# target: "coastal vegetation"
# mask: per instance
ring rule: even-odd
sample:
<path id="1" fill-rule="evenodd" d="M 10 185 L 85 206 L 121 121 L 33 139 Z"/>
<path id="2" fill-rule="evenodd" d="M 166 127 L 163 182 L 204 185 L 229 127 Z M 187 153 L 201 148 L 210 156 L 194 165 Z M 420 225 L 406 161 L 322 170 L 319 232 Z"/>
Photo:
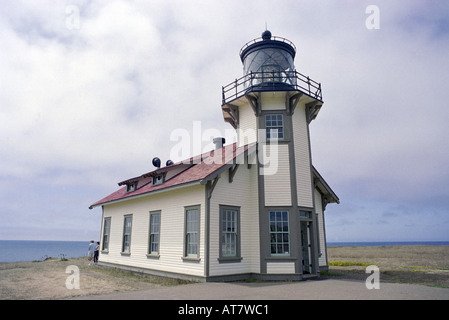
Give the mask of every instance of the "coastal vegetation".
<path id="1" fill-rule="evenodd" d="M 328 247 L 328 257 L 329 271 L 322 274 L 323 276 L 359 280 L 363 280 L 367 278 L 366 269 L 367 265 L 375 265 L 379 268 L 380 274 L 380 281 L 388 282 L 417 284 L 445 288 L 449 288 L 449 246 L 410 245 L 406 246 L 340 247 Z"/>

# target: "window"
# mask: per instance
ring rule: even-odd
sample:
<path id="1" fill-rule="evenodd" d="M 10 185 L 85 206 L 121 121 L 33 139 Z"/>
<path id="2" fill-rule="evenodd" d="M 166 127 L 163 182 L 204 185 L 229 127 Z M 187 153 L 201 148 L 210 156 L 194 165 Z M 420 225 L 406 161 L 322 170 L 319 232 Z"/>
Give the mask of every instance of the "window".
<path id="1" fill-rule="evenodd" d="M 132 215 L 126 215 L 124 218 L 123 238 L 122 247 L 122 253 L 130 253 L 131 232 L 132 222 Z"/>
<path id="2" fill-rule="evenodd" d="M 268 65 L 263 65 L 262 68 L 262 82 L 279 82 L 281 81 L 280 72 L 280 66 L 277 64 L 270 64 Z"/>
<path id="3" fill-rule="evenodd" d="M 149 237 L 149 243 L 148 254 L 158 255 L 159 254 L 160 232 L 160 211 L 156 211 L 154 212 L 150 212 L 150 216 Z"/>
<path id="4" fill-rule="evenodd" d="M 103 230 L 102 250 L 103 251 L 108 251 L 109 245 L 109 236 L 110 232 L 111 218 L 109 217 L 104 219 Z"/>
<path id="5" fill-rule="evenodd" d="M 269 115 L 265 115 L 265 120 L 266 138 L 267 140 L 274 139 L 280 139 L 280 140 L 284 139 L 284 130 L 283 115 L 281 114 L 267 114 Z"/>
<path id="6" fill-rule="evenodd" d="M 137 182 L 135 182 L 127 184 L 127 192 L 131 192 L 136 190 L 137 188 Z"/>
<path id="7" fill-rule="evenodd" d="M 164 181 L 164 175 L 161 174 L 161 175 L 154 176 L 153 179 L 153 185 L 155 185 L 162 184 Z"/>
<path id="8" fill-rule="evenodd" d="M 220 237 L 221 241 L 220 246 L 220 258 L 240 258 L 240 211 L 239 207 L 220 206 Z"/>
<path id="9" fill-rule="evenodd" d="M 185 215 L 185 257 L 198 257 L 199 253 L 199 229 L 200 211 L 199 207 L 192 207 L 186 208 Z"/>
<path id="10" fill-rule="evenodd" d="M 300 218 L 309 219 L 311 219 L 311 212 L 309 211 L 302 211 L 302 210 L 298 213 L 300 213 Z"/>
<path id="11" fill-rule="evenodd" d="M 289 255 L 289 211 L 270 211 L 269 214 L 270 239 L 270 243 L 271 249 L 270 248 L 271 255 Z"/>

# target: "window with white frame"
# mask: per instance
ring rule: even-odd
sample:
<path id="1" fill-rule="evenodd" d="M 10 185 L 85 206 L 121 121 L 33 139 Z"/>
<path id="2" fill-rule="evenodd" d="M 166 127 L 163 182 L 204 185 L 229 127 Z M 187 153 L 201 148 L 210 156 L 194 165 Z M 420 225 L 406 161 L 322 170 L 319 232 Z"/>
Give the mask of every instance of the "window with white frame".
<path id="1" fill-rule="evenodd" d="M 190 207 L 185 209 L 185 257 L 198 257 L 199 253 L 199 238 L 200 216 L 200 210 L 199 205 L 195 207 Z"/>
<path id="2" fill-rule="evenodd" d="M 150 216 L 149 237 L 149 241 L 148 254 L 153 255 L 158 255 L 159 253 L 160 237 L 160 226 L 161 212 L 159 211 L 153 211 L 155 212 L 150 212 Z"/>
<path id="3" fill-rule="evenodd" d="M 270 241 L 270 251 L 271 255 L 288 255 L 290 252 L 289 243 L 290 239 L 289 234 L 289 211 L 270 211 L 269 214 Z"/>
<path id="4" fill-rule="evenodd" d="M 221 222 L 220 233 L 221 244 L 220 251 L 220 258 L 240 258 L 240 207 L 224 206 L 220 206 L 220 224 Z"/>
<path id="5" fill-rule="evenodd" d="M 265 123 L 266 137 L 267 141 L 270 140 L 276 139 L 277 140 L 283 140 L 284 138 L 284 126 L 283 115 L 281 114 L 268 114 L 266 115 L 265 116 Z"/>
<path id="6" fill-rule="evenodd" d="M 104 219 L 103 228 L 102 250 L 103 251 L 108 251 L 109 247 L 110 228 L 111 222 L 111 217 L 109 217 Z"/>
<path id="7" fill-rule="evenodd" d="M 126 215 L 124 218 L 123 238 L 122 245 L 122 253 L 130 253 L 131 234 L 132 224 L 132 215 Z"/>

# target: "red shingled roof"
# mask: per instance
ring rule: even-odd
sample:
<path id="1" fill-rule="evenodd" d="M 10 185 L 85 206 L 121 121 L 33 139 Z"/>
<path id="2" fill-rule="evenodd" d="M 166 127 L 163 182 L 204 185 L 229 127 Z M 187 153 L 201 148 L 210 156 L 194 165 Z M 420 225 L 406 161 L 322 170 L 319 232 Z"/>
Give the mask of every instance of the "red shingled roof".
<path id="1" fill-rule="evenodd" d="M 213 150 L 209 152 L 193 157 L 166 167 L 149 172 L 137 177 L 125 180 L 119 183 L 119 186 L 138 181 L 141 179 L 170 171 L 170 170 L 179 169 L 184 166 L 184 170 L 163 182 L 162 184 L 154 185 L 151 180 L 147 183 L 143 185 L 131 192 L 127 192 L 127 186 L 125 186 L 115 192 L 91 205 L 90 209 L 104 204 L 142 195 L 169 188 L 181 186 L 188 184 L 213 179 L 213 174 L 226 166 L 232 165 L 237 157 L 242 155 L 251 148 L 255 146 L 255 144 L 248 145 L 237 148 L 235 143 L 217 150 Z"/>

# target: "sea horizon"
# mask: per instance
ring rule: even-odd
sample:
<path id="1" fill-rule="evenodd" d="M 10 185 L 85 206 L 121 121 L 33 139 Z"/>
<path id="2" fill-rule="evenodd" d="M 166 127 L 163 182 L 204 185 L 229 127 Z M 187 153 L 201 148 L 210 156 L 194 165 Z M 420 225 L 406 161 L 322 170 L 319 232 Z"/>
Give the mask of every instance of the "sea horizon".
<path id="1" fill-rule="evenodd" d="M 430 241 L 328 241 L 326 246 L 384 246 L 407 245 L 433 245 L 438 246 L 445 245 L 449 245 L 449 241 L 435 241 Z"/>
<path id="2" fill-rule="evenodd" d="M 33 240 L 0 240 L 0 263 L 6 263 L 32 261 L 42 261 L 49 257 L 54 258 L 77 258 L 87 256 L 87 251 L 90 240 L 83 241 Z M 328 247 L 347 246 L 379 246 L 412 245 L 423 245 L 436 246 L 449 245 L 449 241 L 330 241 L 326 243 Z"/>

